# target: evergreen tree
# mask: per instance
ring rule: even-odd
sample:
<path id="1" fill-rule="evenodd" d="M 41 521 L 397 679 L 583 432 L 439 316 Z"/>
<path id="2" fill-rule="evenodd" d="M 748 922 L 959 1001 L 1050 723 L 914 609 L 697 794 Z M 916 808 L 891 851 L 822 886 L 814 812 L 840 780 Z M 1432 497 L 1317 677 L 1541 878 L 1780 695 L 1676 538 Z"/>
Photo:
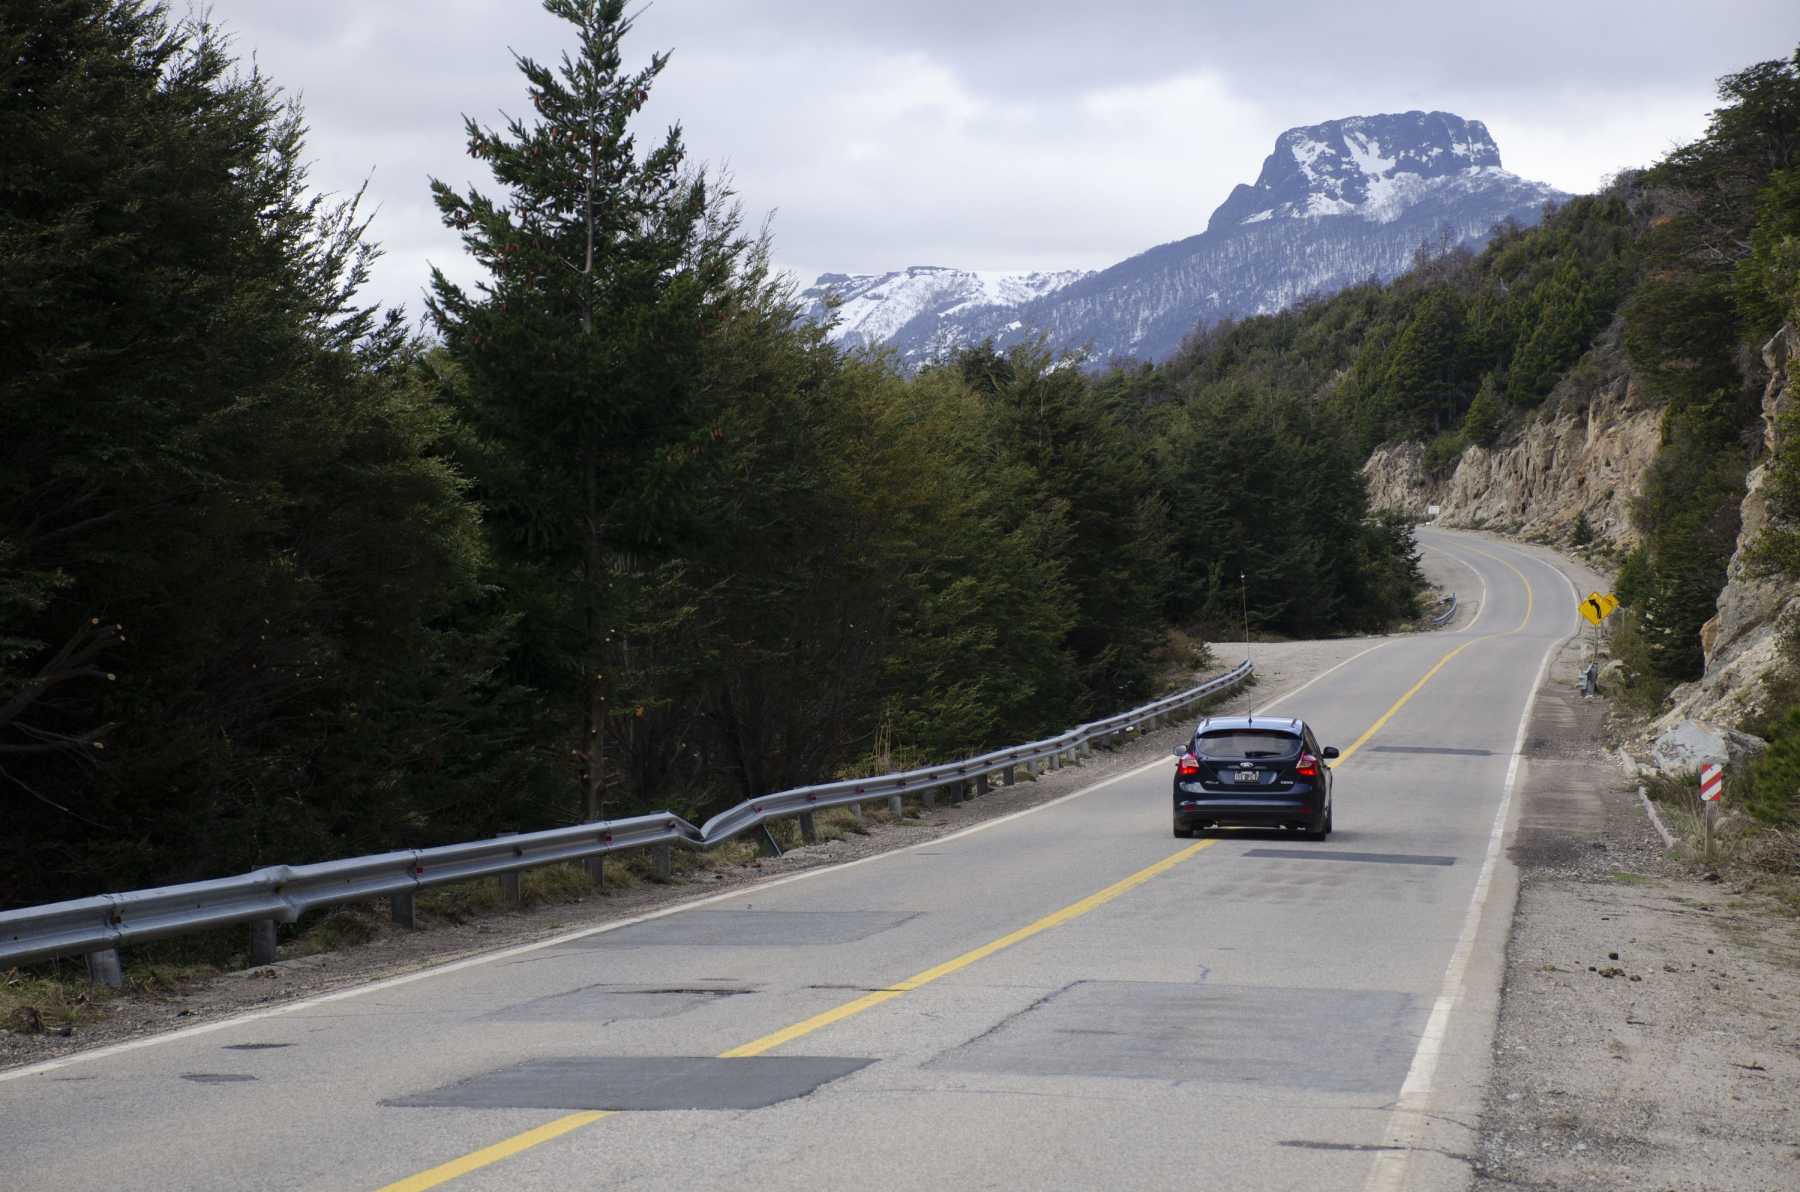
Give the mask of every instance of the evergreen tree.
<path id="1" fill-rule="evenodd" d="M 1462 423 L 1461 434 L 1466 441 L 1486 447 L 1494 446 L 1504 426 L 1506 414 L 1505 406 L 1492 372 L 1484 375 Z"/>
<path id="2" fill-rule="evenodd" d="M 1389 355 L 1384 383 L 1389 401 L 1414 433 L 1439 433 L 1457 421 L 1460 372 L 1460 341 L 1462 337 L 1462 313 L 1452 291 L 1435 286 L 1420 300 Z"/>
<path id="3" fill-rule="evenodd" d="M 443 429 L 418 381 L 416 348 L 399 324 L 353 302 L 371 256 L 353 201 L 333 205 L 307 193 L 302 116 L 259 73 L 238 74 L 217 34 L 203 23 L 172 24 L 161 7 L 121 0 L 0 5 L 7 87 L 0 89 L 0 339 L 0 521 L 0 796 L 15 830 L 0 836 L 0 901 L 91 893 L 106 883 L 151 884 L 416 840 L 464 816 L 477 823 L 506 804 L 469 798 L 505 744 L 489 713 L 501 695 L 484 673 L 497 626 L 467 614 L 481 564 L 474 512 L 455 473 L 431 453 Z"/>
<path id="4" fill-rule="evenodd" d="M 579 763 L 583 814 L 599 818 L 610 781 L 605 752 L 621 716 L 634 716 L 650 693 L 631 680 L 631 625 L 655 598 L 655 572 L 686 523 L 685 481 L 714 435 L 699 404 L 699 353 L 705 327 L 730 287 L 744 249 L 733 215 L 688 166 L 679 126 L 640 156 L 631 123 L 669 57 L 658 53 L 636 71 L 624 68 L 621 45 L 632 26 L 622 0 L 546 0 L 544 8 L 572 26 L 578 46 L 554 68 L 517 56 L 534 115 L 495 131 L 467 119 L 468 153 L 489 166 L 508 197 L 501 201 L 432 181 L 435 203 L 489 277 L 473 296 L 434 269 L 429 307 L 462 380 L 452 393 L 478 444 L 473 460 L 514 596 L 525 610 L 520 675 L 576 714 L 559 720 Z"/>

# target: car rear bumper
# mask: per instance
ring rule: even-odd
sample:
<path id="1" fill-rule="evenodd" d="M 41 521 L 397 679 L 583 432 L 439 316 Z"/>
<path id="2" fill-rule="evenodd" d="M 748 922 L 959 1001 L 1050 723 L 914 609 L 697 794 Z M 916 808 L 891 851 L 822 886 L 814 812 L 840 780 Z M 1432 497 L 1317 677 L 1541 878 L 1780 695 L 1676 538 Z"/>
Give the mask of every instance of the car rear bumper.
<path id="1" fill-rule="evenodd" d="M 1278 825 L 1313 819 L 1322 814 L 1322 801 L 1315 792 L 1295 792 L 1292 797 L 1253 799 L 1215 797 L 1209 794 L 1179 794 L 1174 801 L 1174 823 L 1177 828 L 1190 829 L 1211 825 L 1241 825 L 1245 826 Z"/>

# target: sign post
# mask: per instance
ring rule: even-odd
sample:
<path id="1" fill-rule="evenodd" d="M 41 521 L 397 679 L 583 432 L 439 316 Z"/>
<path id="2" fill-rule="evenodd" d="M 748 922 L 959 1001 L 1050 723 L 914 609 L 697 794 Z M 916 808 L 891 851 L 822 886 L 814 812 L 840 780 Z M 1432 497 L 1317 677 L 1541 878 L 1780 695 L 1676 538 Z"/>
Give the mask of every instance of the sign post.
<path id="1" fill-rule="evenodd" d="M 1716 763 L 1709 763 L 1700 769 L 1700 797 L 1702 802 L 1705 838 L 1705 856 L 1709 866 L 1714 860 L 1713 825 L 1715 808 L 1722 793 L 1723 767 Z"/>
<path id="2" fill-rule="evenodd" d="M 1595 633 L 1590 656 L 1597 659 L 1598 653 L 1600 628 L 1603 621 L 1614 613 L 1619 606 L 1619 602 L 1615 596 L 1598 592 L 1591 592 L 1577 604 L 1580 615 L 1594 627 Z"/>

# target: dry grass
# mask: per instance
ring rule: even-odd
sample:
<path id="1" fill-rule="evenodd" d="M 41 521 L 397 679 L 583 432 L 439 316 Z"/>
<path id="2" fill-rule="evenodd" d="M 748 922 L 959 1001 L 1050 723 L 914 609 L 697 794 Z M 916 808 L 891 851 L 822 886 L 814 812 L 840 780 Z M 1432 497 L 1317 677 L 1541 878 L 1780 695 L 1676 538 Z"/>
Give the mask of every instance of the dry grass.
<path id="1" fill-rule="evenodd" d="M 1741 813 L 1716 812 L 1714 826 L 1714 861 L 1708 866 L 1705 856 L 1703 809 L 1697 797 L 1697 772 L 1691 771 L 1670 776 L 1655 776 L 1645 779 L 1646 792 L 1676 840 L 1676 857 L 1693 868 L 1729 876 L 1732 881 L 1781 905 L 1791 917 L 1800 918 L 1800 831 L 1760 824 Z"/>
<path id="2" fill-rule="evenodd" d="M 1216 658 L 1207 643 L 1200 635 L 1172 628 L 1166 631 L 1164 643 L 1153 653 L 1151 660 L 1152 673 L 1156 676 L 1154 690 L 1168 694 L 1194 686 L 1196 676 L 1216 668 Z"/>
<path id="3" fill-rule="evenodd" d="M 157 999 L 180 993 L 197 982 L 218 975 L 219 967 L 209 964 L 175 964 L 139 963 L 126 968 L 124 988 L 117 990 L 89 982 L 84 961 L 63 959 L 24 969 L 13 969 L 0 973 L 0 1029 L 23 1034 L 51 1033 L 68 1036 L 81 1027 L 105 1017 L 114 1002 L 122 996 Z"/>

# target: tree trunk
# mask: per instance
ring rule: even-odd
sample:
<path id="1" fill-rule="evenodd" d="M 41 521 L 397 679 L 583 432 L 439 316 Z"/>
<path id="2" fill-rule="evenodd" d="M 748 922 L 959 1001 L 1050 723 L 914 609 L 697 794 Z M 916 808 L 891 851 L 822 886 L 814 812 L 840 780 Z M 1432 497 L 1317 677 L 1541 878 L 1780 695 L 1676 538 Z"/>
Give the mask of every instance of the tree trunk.
<path id="1" fill-rule="evenodd" d="M 589 696 L 587 700 L 584 801 L 585 818 L 590 822 L 604 818 L 604 787 L 606 692 L 604 643 L 599 606 L 604 563 L 601 548 L 597 489 L 595 448 L 591 442 L 584 446 L 583 463 L 586 504 L 583 567 L 584 641 L 585 673 L 583 678 Z"/>

